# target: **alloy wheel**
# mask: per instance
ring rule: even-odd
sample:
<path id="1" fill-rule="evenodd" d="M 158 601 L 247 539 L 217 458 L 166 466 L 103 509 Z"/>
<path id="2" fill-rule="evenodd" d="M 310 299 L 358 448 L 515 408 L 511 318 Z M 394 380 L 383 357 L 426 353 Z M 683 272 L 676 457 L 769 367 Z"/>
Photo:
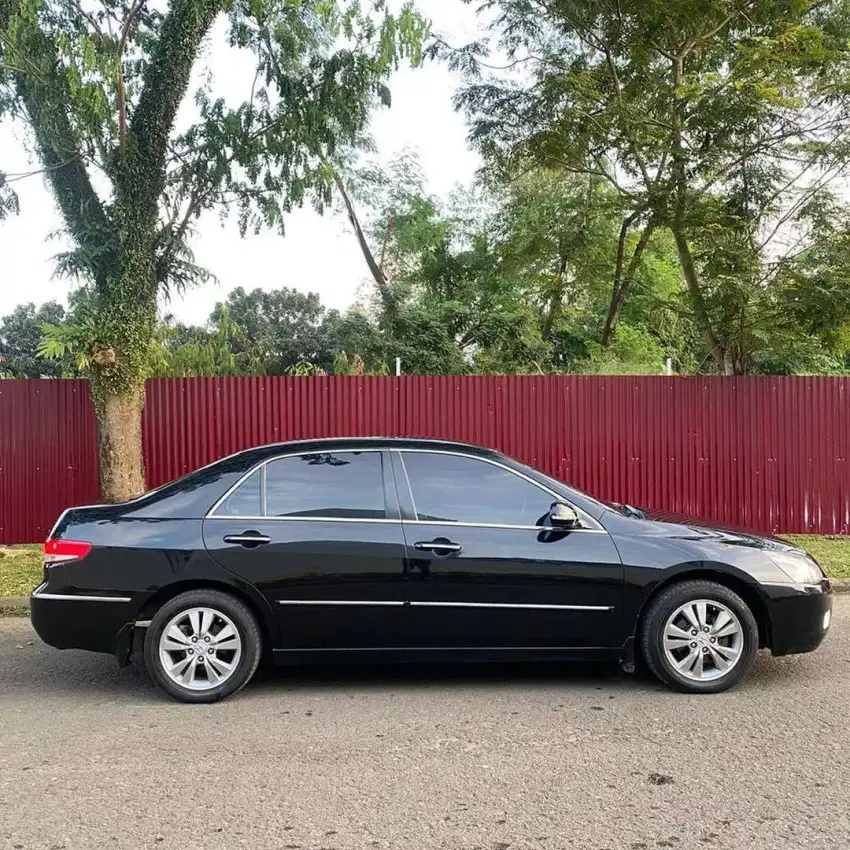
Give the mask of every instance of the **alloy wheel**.
<path id="1" fill-rule="evenodd" d="M 680 675 L 689 680 L 704 682 L 718 679 L 728 674 L 737 664 L 742 657 L 744 646 L 744 633 L 740 620 L 730 608 L 716 600 L 698 599 L 679 606 L 666 620 L 662 635 L 663 650 L 668 664 Z"/>
<path id="2" fill-rule="evenodd" d="M 159 642 L 159 659 L 163 670 L 170 680 L 182 687 L 197 691 L 211 690 L 225 683 L 235 672 L 242 654 L 242 639 L 234 622 L 224 613 L 212 607 L 193 607 L 180 612 L 167 623 L 161 634 Z"/>

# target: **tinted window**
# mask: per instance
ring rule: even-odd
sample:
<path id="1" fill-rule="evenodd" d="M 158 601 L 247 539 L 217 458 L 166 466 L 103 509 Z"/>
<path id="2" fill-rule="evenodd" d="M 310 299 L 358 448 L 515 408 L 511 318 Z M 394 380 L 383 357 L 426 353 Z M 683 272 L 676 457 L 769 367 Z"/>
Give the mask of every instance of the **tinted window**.
<path id="1" fill-rule="evenodd" d="M 544 525 L 554 497 L 522 478 L 500 467 L 476 459 L 444 454 L 405 452 L 403 456 L 418 517 L 422 520 L 484 524 L 533 526 Z"/>
<path id="2" fill-rule="evenodd" d="M 261 485 L 261 473 L 258 469 L 238 487 L 222 504 L 214 513 L 218 516 L 248 516 L 257 517 L 262 516 Z"/>
<path id="3" fill-rule="evenodd" d="M 343 452 L 300 455 L 273 461 L 267 466 L 266 481 L 266 511 L 268 516 L 287 517 L 386 518 L 381 455 L 377 452 Z"/>

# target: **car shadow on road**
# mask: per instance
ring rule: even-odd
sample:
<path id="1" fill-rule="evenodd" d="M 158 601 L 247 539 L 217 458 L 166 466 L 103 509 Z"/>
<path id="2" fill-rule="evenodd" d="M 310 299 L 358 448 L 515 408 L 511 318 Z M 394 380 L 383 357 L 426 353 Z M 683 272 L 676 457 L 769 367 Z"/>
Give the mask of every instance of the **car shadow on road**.
<path id="1" fill-rule="evenodd" d="M 625 697 L 630 693 L 671 693 L 663 685 L 645 673 L 627 674 L 615 665 L 538 663 L 438 664 L 411 663 L 386 665 L 324 665 L 275 668 L 262 666 L 244 692 L 245 697 L 291 692 L 320 694 L 355 688 L 367 692 L 387 689 L 417 691 L 436 687 L 452 690 L 511 689 L 546 690 L 559 686 L 579 693 L 600 690 L 621 692 Z M 0 660 L 0 668 L 4 668 L 4 689 L 9 696 L 70 697 L 115 701 L 136 704 L 170 701 L 151 681 L 139 659 L 123 669 L 109 656 L 72 650 L 56 651 L 30 641 L 25 641 Z M 804 657 L 774 659 L 764 652 L 746 681 L 733 692 L 756 693 L 803 687 L 823 672 Z"/>
<path id="2" fill-rule="evenodd" d="M 595 690 L 616 691 L 626 696 L 630 693 L 673 693 L 642 668 L 633 674 L 623 672 L 618 666 L 584 663 L 561 664 L 557 663 L 412 664 L 372 665 L 296 666 L 280 668 L 262 667 L 245 693 L 269 694 L 277 690 L 315 693 L 355 687 L 364 690 L 378 690 L 387 688 L 416 690 L 436 687 L 461 690 L 510 688 L 547 689 L 562 687 L 578 692 L 591 692 Z M 791 663 L 786 659 L 778 661 L 766 653 L 761 653 L 749 677 L 736 690 L 751 693 L 805 685 L 809 675 L 817 675 L 813 664 L 806 665 L 803 656 Z"/>

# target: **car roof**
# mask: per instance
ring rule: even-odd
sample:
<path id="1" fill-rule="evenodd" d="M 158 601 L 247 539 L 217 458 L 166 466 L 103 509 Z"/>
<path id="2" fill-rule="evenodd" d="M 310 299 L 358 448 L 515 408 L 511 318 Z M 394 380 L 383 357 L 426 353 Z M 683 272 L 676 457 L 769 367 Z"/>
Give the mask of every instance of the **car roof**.
<path id="1" fill-rule="evenodd" d="M 408 438 L 371 436 L 369 437 L 338 437 L 291 441 L 269 444 L 255 447 L 239 452 L 237 456 L 256 461 L 281 453 L 300 450 L 309 451 L 313 450 L 350 449 L 368 448 L 377 449 L 437 449 L 462 452 L 487 457 L 503 457 L 498 451 L 471 443 L 425 438 Z"/>

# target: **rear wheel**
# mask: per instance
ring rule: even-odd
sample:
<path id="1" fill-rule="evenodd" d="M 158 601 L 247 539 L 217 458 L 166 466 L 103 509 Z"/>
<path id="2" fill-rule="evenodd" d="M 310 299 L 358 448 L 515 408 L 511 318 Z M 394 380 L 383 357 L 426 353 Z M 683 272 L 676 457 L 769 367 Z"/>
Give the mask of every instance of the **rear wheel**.
<path id="1" fill-rule="evenodd" d="M 695 693 L 717 693 L 732 687 L 745 677 L 754 663 L 759 643 L 757 623 L 749 607 L 736 593 L 719 583 L 703 580 L 690 580 L 676 584 L 668 588 L 652 601 L 646 613 L 641 632 L 641 646 L 643 657 L 653 673 L 669 686 L 679 691 Z"/>
<path id="2" fill-rule="evenodd" d="M 261 656 L 262 637 L 255 617 L 244 603 L 224 592 L 202 589 L 184 593 L 165 603 L 153 617 L 145 638 L 144 654 L 146 667 L 150 675 L 169 695 L 184 702 L 203 703 L 218 701 L 242 688 L 254 674 Z"/>

